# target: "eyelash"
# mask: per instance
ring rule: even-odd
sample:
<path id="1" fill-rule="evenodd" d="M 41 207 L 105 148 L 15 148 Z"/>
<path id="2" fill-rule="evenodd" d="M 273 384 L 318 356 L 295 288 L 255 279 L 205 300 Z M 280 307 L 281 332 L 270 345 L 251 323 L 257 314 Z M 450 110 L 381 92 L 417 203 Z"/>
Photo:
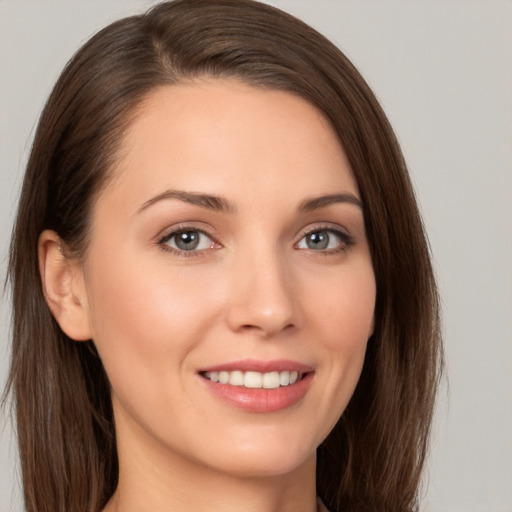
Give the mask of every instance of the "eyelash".
<path id="1" fill-rule="evenodd" d="M 193 226 L 181 225 L 174 228 L 158 239 L 158 246 L 164 251 L 180 257 L 201 257 L 205 251 L 222 247 L 216 240 L 205 231 Z M 320 225 L 308 229 L 301 234 L 299 241 L 293 246 L 295 247 L 306 237 L 313 234 L 323 232 L 335 235 L 341 242 L 340 246 L 333 249 L 321 250 L 308 249 L 312 252 L 326 257 L 348 251 L 355 243 L 355 238 L 347 233 L 338 229 L 324 225 Z M 190 232 L 198 233 L 207 237 L 212 241 L 208 249 L 192 250 L 188 251 L 172 248 L 167 244 L 172 238 L 181 233 L 185 233 Z"/>

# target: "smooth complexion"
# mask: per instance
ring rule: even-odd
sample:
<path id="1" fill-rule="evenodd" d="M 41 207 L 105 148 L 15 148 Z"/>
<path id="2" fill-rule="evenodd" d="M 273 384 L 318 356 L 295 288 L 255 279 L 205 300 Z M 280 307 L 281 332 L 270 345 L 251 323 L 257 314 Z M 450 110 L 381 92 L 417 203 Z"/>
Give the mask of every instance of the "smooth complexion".
<path id="1" fill-rule="evenodd" d="M 120 465 L 119 486 L 106 511 L 136 511 L 295 511 L 315 511 L 315 450 L 336 423 L 350 399 L 361 372 L 367 341 L 373 330 L 375 282 L 357 186 L 344 152 L 328 122 L 311 104 L 289 93 L 254 88 L 232 80 L 205 80 L 160 88 L 149 95 L 125 136 L 113 180 L 106 185 L 94 206 L 90 243 L 83 262 L 69 265 L 60 254 L 57 234 L 47 231 L 40 238 L 40 261 L 47 300 L 62 328 L 75 340 L 94 339 L 111 383 Z M 297 369 L 297 383 L 286 385 L 287 375 Z M 249 388 L 241 385 L 248 371 L 257 373 L 248 377 Z M 276 372 L 285 385 L 276 387 Z M 227 373 L 219 383 L 215 373 Z"/>

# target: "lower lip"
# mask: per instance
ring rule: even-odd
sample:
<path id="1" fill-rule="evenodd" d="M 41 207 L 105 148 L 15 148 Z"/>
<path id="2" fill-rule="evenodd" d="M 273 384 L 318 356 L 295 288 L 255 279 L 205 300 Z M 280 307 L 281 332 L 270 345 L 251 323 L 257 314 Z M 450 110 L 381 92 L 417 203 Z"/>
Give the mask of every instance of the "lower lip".
<path id="1" fill-rule="evenodd" d="M 240 409 L 251 412 L 264 413 L 274 412 L 286 409 L 296 404 L 303 399 L 307 392 L 313 379 L 314 372 L 309 372 L 303 376 L 301 380 L 293 384 L 272 389 L 257 388 L 257 389 L 225 384 L 215 383 L 204 377 L 201 377 L 208 389 L 219 398 L 232 405 Z"/>

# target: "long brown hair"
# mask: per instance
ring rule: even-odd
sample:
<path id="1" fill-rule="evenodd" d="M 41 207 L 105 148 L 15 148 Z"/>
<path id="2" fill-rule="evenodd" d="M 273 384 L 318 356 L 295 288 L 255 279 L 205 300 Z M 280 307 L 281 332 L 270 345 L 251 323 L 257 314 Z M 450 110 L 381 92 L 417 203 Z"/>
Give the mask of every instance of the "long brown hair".
<path id="1" fill-rule="evenodd" d="M 95 198 L 109 177 L 123 134 L 144 98 L 156 87 L 202 76 L 237 79 L 257 87 L 285 90 L 301 96 L 318 108 L 331 122 L 350 162 L 364 203 L 364 216 L 377 284 L 374 334 L 369 342 L 364 367 L 355 394 L 332 432 L 318 450 L 317 491 L 329 508 L 334 511 L 412 511 L 418 508 L 418 489 L 427 449 L 433 406 L 442 363 L 437 293 L 426 238 L 403 157 L 385 114 L 359 72 L 335 46 L 303 22 L 270 6 L 247 0 L 181 0 L 159 4 L 143 15 L 126 18 L 103 29 L 80 49 L 63 71 L 41 115 L 27 168 L 11 245 L 9 273 L 13 296 L 13 340 L 11 369 L 7 387 L 15 406 L 26 511 L 31 512 L 99 512 L 116 489 L 118 474 L 115 433 L 108 380 L 92 341 L 79 343 L 68 339 L 51 315 L 44 299 L 37 261 L 38 236 L 45 229 L 54 229 L 75 255 L 83 254 L 87 247 L 89 219 Z"/>

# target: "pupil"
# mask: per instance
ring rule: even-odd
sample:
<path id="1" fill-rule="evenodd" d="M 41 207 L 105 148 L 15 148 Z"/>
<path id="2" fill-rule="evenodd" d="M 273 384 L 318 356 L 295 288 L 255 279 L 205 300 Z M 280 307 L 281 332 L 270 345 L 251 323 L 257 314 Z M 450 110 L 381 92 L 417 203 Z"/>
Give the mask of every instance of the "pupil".
<path id="1" fill-rule="evenodd" d="M 329 241 L 329 237 L 327 231 L 319 231 L 321 232 L 316 232 L 309 235 L 307 239 L 307 244 L 310 249 L 323 249 L 327 248 Z"/>
<path id="2" fill-rule="evenodd" d="M 196 232 L 188 231 L 177 234 L 176 239 L 176 243 L 177 247 L 183 250 L 193 250 L 198 246 L 199 242 L 199 234 Z"/>

